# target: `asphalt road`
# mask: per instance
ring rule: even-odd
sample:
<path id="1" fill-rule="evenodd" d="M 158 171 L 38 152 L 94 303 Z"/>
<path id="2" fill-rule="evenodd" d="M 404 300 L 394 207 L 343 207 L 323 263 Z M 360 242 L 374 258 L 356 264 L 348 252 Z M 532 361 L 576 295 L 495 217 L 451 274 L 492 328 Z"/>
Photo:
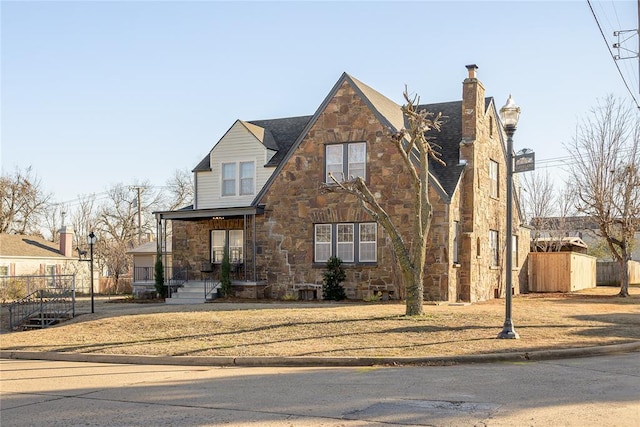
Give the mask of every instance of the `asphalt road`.
<path id="1" fill-rule="evenodd" d="M 533 362 L 462 365 L 444 367 L 262 368 L 110 364 L 25 360 L 0 360 L 0 422 L 3 427 L 38 426 L 307 426 L 612 426 L 640 426 L 640 353 Z"/>

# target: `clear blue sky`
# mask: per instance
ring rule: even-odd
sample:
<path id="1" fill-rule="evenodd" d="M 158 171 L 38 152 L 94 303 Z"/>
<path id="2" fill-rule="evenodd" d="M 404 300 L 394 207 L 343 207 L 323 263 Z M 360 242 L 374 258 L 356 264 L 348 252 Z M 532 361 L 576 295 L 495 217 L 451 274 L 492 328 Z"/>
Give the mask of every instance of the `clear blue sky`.
<path id="1" fill-rule="evenodd" d="M 1 1 L 1 162 L 4 173 L 31 165 L 45 188 L 58 201 L 70 201 L 83 194 L 100 193 L 115 183 L 134 184 L 147 180 L 158 186 L 164 185 L 175 169 L 192 169 L 237 119 L 252 120 L 313 114 L 344 70 L 400 104 L 405 83 L 424 103 L 459 100 L 467 64 L 476 63 L 488 96 L 493 96 L 500 108 L 511 92 L 522 111 L 514 148 L 533 148 L 539 160 L 567 156 L 562 144 L 569 141 L 578 117 L 609 93 L 631 100 L 586 1 L 487 2 L 483 1 L 355 2 L 78 1 L 5 1 Z M 610 44 L 613 30 L 637 29 L 637 0 L 591 2 Z M 618 62 L 638 100 L 638 60 Z M 550 163 L 552 172 L 559 177 L 558 163 Z M 637 51 L 637 37 L 628 46 Z"/>

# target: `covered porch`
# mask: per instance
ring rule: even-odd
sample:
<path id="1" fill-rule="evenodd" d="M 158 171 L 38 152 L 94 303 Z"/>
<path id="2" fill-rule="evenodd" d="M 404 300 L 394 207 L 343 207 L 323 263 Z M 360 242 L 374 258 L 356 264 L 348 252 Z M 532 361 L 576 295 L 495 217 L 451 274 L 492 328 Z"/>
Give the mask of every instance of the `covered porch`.
<path id="1" fill-rule="evenodd" d="M 164 278 L 167 285 L 199 282 L 219 283 L 224 252 L 228 252 L 230 265 L 230 278 L 233 284 L 232 290 L 244 289 L 245 285 L 253 285 L 254 291 L 259 285 L 256 258 L 256 225 L 255 216 L 264 213 L 261 207 L 243 207 L 242 208 L 194 209 L 186 208 L 176 211 L 156 212 L 158 244 L 160 249 L 168 246 L 172 247 L 172 259 L 163 259 L 164 270 L 171 273 Z"/>

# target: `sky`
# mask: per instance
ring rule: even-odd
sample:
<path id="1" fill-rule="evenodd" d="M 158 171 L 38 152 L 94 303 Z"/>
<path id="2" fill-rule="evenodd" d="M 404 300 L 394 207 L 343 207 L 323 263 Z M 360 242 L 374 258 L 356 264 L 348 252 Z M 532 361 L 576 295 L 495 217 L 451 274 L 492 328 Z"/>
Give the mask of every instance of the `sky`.
<path id="1" fill-rule="evenodd" d="M 478 76 L 499 109 L 511 94 L 522 110 L 513 148 L 535 150 L 539 169 L 560 180 L 569 154 L 563 145 L 569 142 L 578 122 L 599 100 L 611 94 L 632 102 L 639 100 L 638 58 L 614 61 L 607 46 L 618 41 L 612 31 L 638 29 L 637 0 L 590 2 L 604 35 L 602 35 L 587 1 L 374 1 L 282 1 L 278 2 L 158 1 L 0 1 L 0 73 L 1 163 L 3 175 L 31 166 L 46 192 L 52 193 L 54 201 L 69 204 L 84 195 L 99 194 L 116 184 L 133 185 L 148 182 L 160 189 L 177 170 L 192 170 L 237 119 L 256 120 L 313 114 L 344 71 L 401 105 L 405 85 L 425 103 L 461 100 L 467 64 L 478 64 Z M 634 37 L 622 45 L 637 53 L 639 37 Z"/>

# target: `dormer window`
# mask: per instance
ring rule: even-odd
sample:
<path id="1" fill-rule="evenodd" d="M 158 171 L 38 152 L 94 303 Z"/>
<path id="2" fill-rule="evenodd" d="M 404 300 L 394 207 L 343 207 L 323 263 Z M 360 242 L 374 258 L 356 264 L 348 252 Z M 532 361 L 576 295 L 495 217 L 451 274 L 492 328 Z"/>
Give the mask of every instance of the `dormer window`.
<path id="1" fill-rule="evenodd" d="M 255 194 L 255 164 L 252 162 L 226 163 L 222 163 L 222 185 L 221 192 L 222 196 L 249 195 Z"/>
<path id="2" fill-rule="evenodd" d="M 353 143 L 331 144 L 325 146 L 325 182 L 330 183 L 334 182 L 330 175 L 339 181 L 346 181 L 353 178 L 358 177 L 366 179 L 366 142 L 355 142 Z"/>

